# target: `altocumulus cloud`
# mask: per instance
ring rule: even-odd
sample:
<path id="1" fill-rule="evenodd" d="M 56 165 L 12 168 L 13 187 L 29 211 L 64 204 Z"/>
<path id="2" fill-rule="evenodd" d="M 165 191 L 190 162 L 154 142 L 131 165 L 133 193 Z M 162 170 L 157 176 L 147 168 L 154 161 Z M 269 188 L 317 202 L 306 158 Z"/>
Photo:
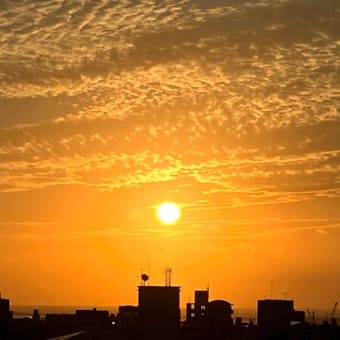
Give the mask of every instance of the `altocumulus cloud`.
<path id="1" fill-rule="evenodd" d="M 339 95 L 340 35 L 338 31 L 340 5 L 335 1 L 255 1 L 251 3 L 232 1 L 119 1 L 75 1 L 2 1 L 0 16 L 0 106 L 1 113 L 0 156 L 0 188 L 4 191 L 30 190 L 58 184 L 78 184 L 101 190 L 142 185 L 162 181 L 176 181 L 187 177 L 199 184 L 211 184 L 211 189 L 201 191 L 208 201 L 223 192 L 225 204 L 232 207 L 273 202 L 297 202 L 319 197 L 339 197 L 340 185 L 339 168 L 340 132 Z"/>

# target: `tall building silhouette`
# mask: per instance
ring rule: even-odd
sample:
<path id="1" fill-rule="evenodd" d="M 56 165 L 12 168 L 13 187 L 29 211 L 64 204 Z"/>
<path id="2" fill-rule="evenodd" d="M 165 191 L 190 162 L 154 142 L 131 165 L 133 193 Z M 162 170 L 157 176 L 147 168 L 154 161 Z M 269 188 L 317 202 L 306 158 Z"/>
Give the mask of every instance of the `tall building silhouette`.
<path id="1" fill-rule="evenodd" d="M 180 322 L 180 287 L 168 286 L 139 286 L 138 304 L 140 328 L 143 339 L 148 340 L 176 340 L 179 334 Z"/>
<path id="2" fill-rule="evenodd" d="M 184 325 L 183 331 L 188 338 L 193 337 L 198 337 L 209 338 L 209 336 L 220 337 L 226 336 L 230 334 L 230 330 L 233 325 L 232 313 L 233 314 L 232 304 L 224 300 L 217 300 L 209 301 L 209 290 L 196 290 L 194 303 L 187 303 L 186 317 L 186 321 Z"/>
<path id="3" fill-rule="evenodd" d="M 10 310 L 10 300 L 8 299 L 4 299 L 0 297 L 0 339 L 6 338 L 6 335 L 8 331 L 10 321 L 12 320 L 13 316 L 12 312 Z"/>

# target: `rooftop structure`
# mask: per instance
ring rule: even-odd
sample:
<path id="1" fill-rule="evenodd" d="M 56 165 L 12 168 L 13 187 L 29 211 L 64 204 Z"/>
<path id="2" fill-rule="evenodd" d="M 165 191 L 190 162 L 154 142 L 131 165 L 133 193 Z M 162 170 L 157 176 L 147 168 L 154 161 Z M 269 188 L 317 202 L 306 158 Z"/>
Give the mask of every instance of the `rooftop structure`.
<path id="1" fill-rule="evenodd" d="M 304 312 L 294 311 L 294 300 L 281 300 L 267 299 L 265 300 L 259 300 L 257 306 L 257 322 L 259 327 L 265 330 L 273 330 L 277 331 L 286 330 L 290 327 L 293 322 L 304 322 L 305 317 Z"/>

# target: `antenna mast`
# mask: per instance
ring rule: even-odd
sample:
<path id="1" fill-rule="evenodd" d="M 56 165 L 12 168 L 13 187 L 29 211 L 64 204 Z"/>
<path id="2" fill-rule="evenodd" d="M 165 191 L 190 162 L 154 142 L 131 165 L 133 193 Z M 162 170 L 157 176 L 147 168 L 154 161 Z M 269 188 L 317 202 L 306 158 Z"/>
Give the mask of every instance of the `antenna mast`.
<path id="1" fill-rule="evenodd" d="M 171 268 L 166 268 L 165 271 L 165 285 L 166 287 L 170 287 L 171 286 L 172 270 Z"/>
<path id="2" fill-rule="evenodd" d="M 273 280 L 271 280 L 271 285 L 270 298 L 273 299 Z"/>

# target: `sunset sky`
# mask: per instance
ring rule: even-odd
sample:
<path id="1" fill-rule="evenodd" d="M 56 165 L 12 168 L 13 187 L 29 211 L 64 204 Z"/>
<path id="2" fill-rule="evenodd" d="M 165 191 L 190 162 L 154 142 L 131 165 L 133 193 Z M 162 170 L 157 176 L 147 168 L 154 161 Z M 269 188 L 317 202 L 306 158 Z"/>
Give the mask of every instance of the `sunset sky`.
<path id="1" fill-rule="evenodd" d="M 0 291 L 15 304 L 114 305 L 136 303 L 140 272 L 149 270 L 152 284 L 164 284 L 164 267 L 173 267 L 173 284 L 182 285 L 181 304 L 193 298 L 193 290 L 210 286 L 212 298 L 224 298 L 240 307 L 255 307 L 257 298 L 269 297 L 272 280 L 274 297 L 282 298 L 285 291 L 298 307 L 330 308 L 340 297 L 340 4 L 337 0 L 120 0 L 45 0 L 0 0 Z M 181 217 L 176 224 L 164 225 L 157 219 L 156 207 L 163 201 L 176 202 L 181 208 Z"/>

